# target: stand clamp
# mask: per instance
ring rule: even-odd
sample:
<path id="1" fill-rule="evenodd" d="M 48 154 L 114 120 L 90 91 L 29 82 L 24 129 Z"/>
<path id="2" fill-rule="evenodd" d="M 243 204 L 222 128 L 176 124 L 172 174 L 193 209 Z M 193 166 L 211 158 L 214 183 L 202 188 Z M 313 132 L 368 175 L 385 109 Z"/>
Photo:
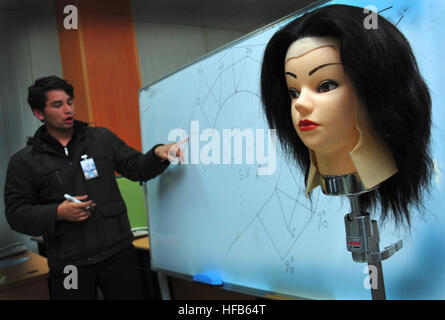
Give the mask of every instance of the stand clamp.
<path id="1" fill-rule="evenodd" d="M 403 241 L 401 240 L 387 247 L 382 251 L 379 250 L 379 236 L 377 224 L 376 220 L 370 220 L 368 212 L 363 215 L 355 216 L 349 214 L 345 215 L 344 220 L 345 222 L 347 250 L 351 252 L 352 254 L 353 261 L 361 263 L 366 262 L 377 262 L 385 260 L 392 256 L 396 252 L 400 250 L 403 246 Z"/>

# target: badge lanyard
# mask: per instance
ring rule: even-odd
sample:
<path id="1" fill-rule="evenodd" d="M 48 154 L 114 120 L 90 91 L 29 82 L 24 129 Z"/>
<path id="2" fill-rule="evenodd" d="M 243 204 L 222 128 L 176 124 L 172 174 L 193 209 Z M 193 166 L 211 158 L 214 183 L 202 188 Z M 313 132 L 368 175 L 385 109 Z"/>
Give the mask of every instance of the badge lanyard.
<path id="1" fill-rule="evenodd" d="M 88 158 L 88 156 L 86 155 L 81 155 L 82 161 L 80 161 L 81 166 L 86 180 L 89 180 L 94 178 L 99 177 L 98 172 L 96 168 L 95 162 L 94 162 L 93 158 Z"/>

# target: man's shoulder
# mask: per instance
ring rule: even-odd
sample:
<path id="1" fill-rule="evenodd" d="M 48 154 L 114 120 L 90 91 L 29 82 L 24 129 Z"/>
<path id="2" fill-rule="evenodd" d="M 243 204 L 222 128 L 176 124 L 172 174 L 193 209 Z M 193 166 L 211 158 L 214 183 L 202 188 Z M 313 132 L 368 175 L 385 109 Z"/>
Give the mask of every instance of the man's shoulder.
<path id="1" fill-rule="evenodd" d="M 32 150 L 32 146 L 30 145 L 26 145 L 14 153 L 11 157 L 11 159 L 14 158 L 19 158 L 26 157 L 30 155 Z"/>
<path id="2" fill-rule="evenodd" d="M 74 127 L 76 132 L 81 135 L 88 134 L 99 134 L 109 132 L 110 130 L 104 127 L 99 126 L 95 126 L 94 123 L 81 121 L 82 120 L 75 120 L 75 122 Z"/>
<path id="3" fill-rule="evenodd" d="M 109 129 L 105 127 L 95 126 L 97 127 L 89 127 L 85 128 L 86 130 L 86 134 L 93 138 L 100 139 L 103 143 L 104 139 L 107 140 L 112 141 L 117 137 L 115 133 Z"/>
<path id="4" fill-rule="evenodd" d="M 89 126 L 85 128 L 86 131 L 92 134 L 107 134 L 111 133 L 111 130 L 105 127 L 95 126 Z"/>
<path id="5" fill-rule="evenodd" d="M 13 154 L 10 158 L 9 163 L 15 165 L 27 163 L 30 161 L 31 161 L 32 157 L 31 153 L 32 151 L 32 147 L 31 145 L 27 145 Z"/>

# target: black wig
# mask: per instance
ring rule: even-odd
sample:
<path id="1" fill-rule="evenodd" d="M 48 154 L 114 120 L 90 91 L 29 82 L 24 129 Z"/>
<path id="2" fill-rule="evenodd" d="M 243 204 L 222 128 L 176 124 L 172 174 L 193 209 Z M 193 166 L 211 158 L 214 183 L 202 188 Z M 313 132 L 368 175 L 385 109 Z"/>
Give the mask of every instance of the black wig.
<path id="1" fill-rule="evenodd" d="M 352 82 L 358 97 L 365 107 L 374 130 L 390 150 L 398 168 L 398 172 L 382 183 L 379 188 L 360 196 L 360 202 L 363 210 L 374 208 L 380 203 L 382 222 L 390 212 L 396 224 L 405 222 L 410 226 L 410 206 L 422 208 L 422 191 L 430 186 L 433 167 L 429 152 L 431 117 L 431 98 L 427 87 L 419 72 L 416 60 L 408 41 L 392 23 L 378 15 L 378 29 L 366 29 L 363 22 L 367 16 L 362 8 L 344 5 L 332 5 L 323 7 L 307 13 L 291 22 L 273 35 L 266 48 L 262 64 L 261 79 L 261 93 L 264 110 L 270 127 L 277 130 L 278 137 L 286 154 L 299 165 L 307 178 L 310 165 L 310 159 L 308 150 L 296 133 L 291 118 L 291 103 L 284 75 L 284 62 L 286 53 L 290 45 L 298 39 L 310 36 L 327 36 L 339 38 L 341 60 L 346 74 Z"/>

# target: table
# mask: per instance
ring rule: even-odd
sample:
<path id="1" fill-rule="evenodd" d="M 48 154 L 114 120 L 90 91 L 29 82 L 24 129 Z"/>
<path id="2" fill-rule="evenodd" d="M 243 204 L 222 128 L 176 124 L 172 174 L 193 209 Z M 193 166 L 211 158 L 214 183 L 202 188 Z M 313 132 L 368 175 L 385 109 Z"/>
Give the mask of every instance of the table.
<path id="1" fill-rule="evenodd" d="M 49 299 L 48 278 L 49 269 L 47 263 L 47 259 L 28 250 L 21 254 L 2 259 L 0 261 L 4 262 L 22 258 L 29 257 L 29 259 L 19 264 L 0 268 L 0 300 L 45 300 Z"/>
<path id="2" fill-rule="evenodd" d="M 136 249 L 141 250 L 149 251 L 150 247 L 149 243 L 149 239 L 148 236 L 146 236 L 141 238 L 133 240 L 133 244 Z"/>

